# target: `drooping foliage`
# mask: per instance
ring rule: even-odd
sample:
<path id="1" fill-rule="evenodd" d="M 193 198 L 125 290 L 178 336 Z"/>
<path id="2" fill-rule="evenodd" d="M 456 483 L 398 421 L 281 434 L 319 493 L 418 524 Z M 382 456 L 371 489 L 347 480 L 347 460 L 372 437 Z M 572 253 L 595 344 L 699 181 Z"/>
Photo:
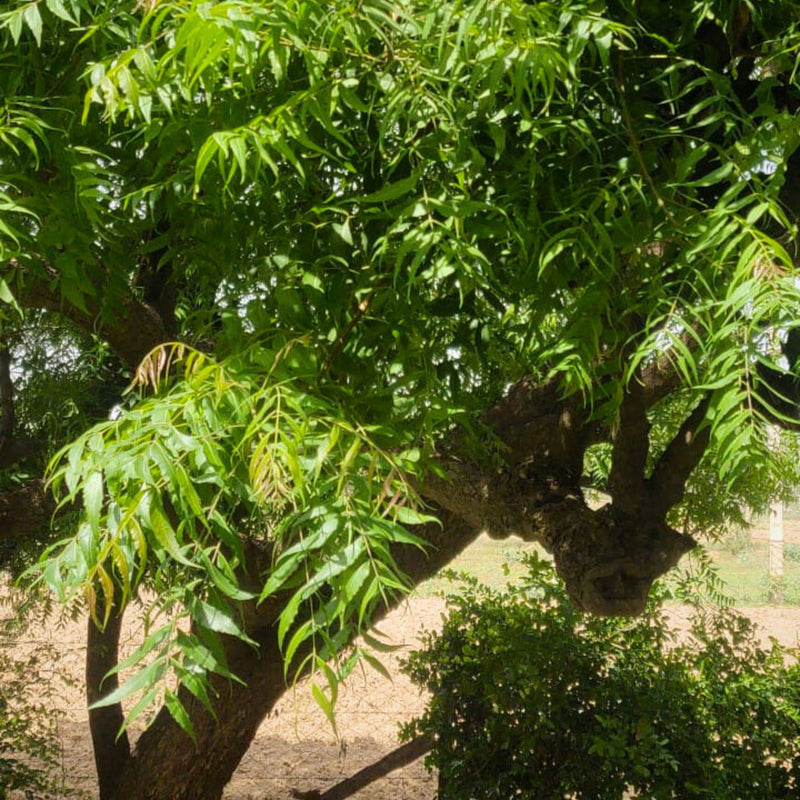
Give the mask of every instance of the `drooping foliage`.
<path id="1" fill-rule="evenodd" d="M 161 696 L 171 672 L 207 706 L 206 670 L 226 675 L 224 634 L 249 640 L 253 617 L 273 607 L 287 668 L 313 663 L 326 672 L 332 701 L 336 675 L 323 663 L 407 582 L 395 557 L 401 545 L 435 539 L 422 500 L 499 535 L 507 535 L 529 509 L 581 506 L 581 476 L 622 504 L 634 471 L 660 500 L 652 513 L 694 532 L 736 518 L 743 503 L 760 507 L 798 477 L 792 440 L 770 438 L 769 424 L 795 425 L 798 395 L 792 334 L 800 317 L 796 257 L 799 6 L 796 2 L 525 2 L 518 0 L 295 2 L 116 0 L 11 0 L 0 14 L 0 288 L 4 344 L 18 361 L 16 416 L 3 412 L 2 447 L 25 431 L 38 441 L 9 464 L 26 481 L 44 458 L 57 454 L 50 474 L 62 508 L 81 516 L 41 569 L 45 580 L 64 596 L 85 596 L 99 624 L 144 588 L 156 591 L 158 609 L 190 616 L 193 632 L 156 622 L 141 651 L 157 658 L 107 702 L 146 686 L 145 705 Z M 557 398 L 579 398 L 580 411 L 544 413 L 534 429 L 584 431 L 553 469 L 539 457 L 561 452 L 520 430 L 503 431 L 491 411 L 512 386 L 557 387 Z M 76 383 L 60 383 L 77 412 L 44 427 L 35 418 L 49 391 L 33 359 L 45 319 L 56 318 Z M 529 481 L 546 487 L 492 515 L 428 486 L 467 469 L 483 476 L 468 493 L 478 503 Z M 182 700 L 170 690 L 166 702 L 180 725 L 192 729 Z M 628 435 L 630 397 L 638 398 L 638 435 Z M 601 574 L 598 592 L 614 599 L 616 588 Z M 637 499 L 625 513 L 633 517 L 649 504 Z M 663 493 L 670 470 L 680 486 Z M 679 443 L 702 442 L 687 455 Z M 535 516 L 531 536 L 547 521 Z"/>
<path id="2" fill-rule="evenodd" d="M 339 406 L 311 394 L 302 382 L 303 359 L 261 349 L 252 364 L 208 362 L 203 354 L 179 344 L 169 351 L 159 350 L 141 364 L 134 380 L 155 387 L 155 395 L 82 437 L 57 456 L 51 483 L 66 506 L 81 501 L 85 512 L 74 537 L 57 548 L 41 574 L 66 603 L 76 591 L 88 591 L 89 608 L 98 626 L 104 626 L 116 605 L 125 605 L 144 587 L 157 590 L 159 599 L 149 635 L 127 663 L 149 656 L 148 667 L 103 700 L 108 705 L 147 685 L 148 703 L 165 691 L 163 680 L 173 672 L 210 706 L 206 688 L 192 677 L 208 669 L 235 679 L 226 665 L 219 633 L 249 640 L 245 631 L 246 604 L 236 614 L 230 602 L 263 602 L 281 592 L 289 592 L 277 632 L 289 672 L 311 664 L 326 674 L 333 692 L 338 678 L 326 663 L 368 623 L 377 604 L 389 594 L 408 588 L 395 566 L 390 543 L 425 544 L 404 527 L 430 520 L 407 502 L 413 494 L 403 475 L 420 459 L 418 449 L 390 453 L 381 446 L 381 427 L 367 429 L 349 422 Z M 160 372 L 172 359 L 185 364 L 183 379 L 174 387 L 163 390 Z M 310 639 L 314 646 L 298 664 L 292 663 L 300 645 Z M 176 694 L 166 689 L 167 704 L 184 720 Z M 363 651 L 357 650 L 343 666 L 346 675 Z M 192 620 L 192 632 L 179 630 L 181 617 Z M 329 704 L 318 689 L 315 696 L 330 715 Z M 270 559 L 265 548 L 278 543 Z"/>

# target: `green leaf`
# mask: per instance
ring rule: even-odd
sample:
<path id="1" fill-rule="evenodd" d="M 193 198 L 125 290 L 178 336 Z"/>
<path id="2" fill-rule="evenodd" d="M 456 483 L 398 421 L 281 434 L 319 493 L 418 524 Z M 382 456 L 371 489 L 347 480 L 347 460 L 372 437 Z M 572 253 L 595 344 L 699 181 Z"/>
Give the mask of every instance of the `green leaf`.
<path id="1" fill-rule="evenodd" d="M 334 709 L 334 705 L 316 683 L 312 682 L 311 687 L 312 696 L 319 707 L 323 712 L 326 718 L 336 733 L 336 725 Z"/>
<path id="2" fill-rule="evenodd" d="M 388 681 L 393 682 L 393 676 L 382 662 L 370 653 L 362 650 L 361 657 L 377 672 Z"/>
<path id="3" fill-rule="evenodd" d="M 86 479 L 83 486 L 83 493 L 84 507 L 87 519 L 92 529 L 95 534 L 99 533 L 101 513 L 104 497 L 104 485 L 102 472 L 97 470 L 92 470 Z"/>
<path id="4" fill-rule="evenodd" d="M 329 557 L 326 563 L 311 576 L 302 589 L 303 599 L 308 598 L 324 584 L 351 567 L 366 552 L 366 545 L 363 539 L 359 538 L 342 549 Z"/>
<path id="5" fill-rule="evenodd" d="M 218 607 L 194 597 L 189 605 L 193 620 L 198 624 L 210 630 L 220 633 L 233 636 L 243 640 L 249 640 L 237 623 L 231 609 Z"/>
<path id="6" fill-rule="evenodd" d="M 42 30 L 42 19 L 36 2 L 30 2 L 25 8 L 23 15 L 24 20 L 34 37 L 38 46 L 41 46 Z"/>
<path id="7" fill-rule="evenodd" d="M 358 198 L 359 202 L 364 203 L 380 203 L 395 199 L 408 193 L 415 188 L 420 176 L 416 172 L 407 177 L 386 185 L 381 189 Z"/>
<path id="8" fill-rule="evenodd" d="M 244 590 L 214 565 L 206 551 L 200 551 L 199 556 L 213 583 L 223 594 L 233 600 L 244 601 L 255 599 L 257 595 L 255 593 Z"/>
<path id="9" fill-rule="evenodd" d="M 219 151 L 219 144 L 213 136 L 209 136 L 197 154 L 194 178 L 195 191 L 199 189 L 200 182 L 209 164 L 213 158 Z"/>
<path id="10" fill-rule="evenodd" d="M 193 742 L 197 743 L 194 727 L 186 709 L 176 693 L 167 688 L 164 695 L 164 702 L 170 714 L 184 732 L 191 738 Z"/>
<path id="11" fill-rule="evenodd" d="M 160 682 L 166 673 L 167 665 L 163 659 L 158 659 L 137 672 L 121 685 L 107 695 L 96 701 L 89 706 L 90 710 L 117 704 L 147 687 L 153 687 Z"/>
<path id="12" fill-rule="evenodd" d="M 73 24 L 77 24 L 78 20 L 74 17 L 72 15 L 61 0 L 46 0 L 46 6 L 54 15 L 64 20 Z"/>
<path id="13" fill-rule="evenodd" d="M 158 499 L 153 496 L 152 492 L 147 492 L 141 503 L 142 515 L 142 521 L 145 529 L 150 531 L 158 544 L 176 561 L 188 567 L 196 568 L 196 564 L 183 553 L 185 549 L 188 553 L 189 548 L 182 548 L 178 542 L 175 530 L 163 510 Z"/>
<path id="14" fill-rule="evenodd" d="M 438 521 L 436 517 L 431 515 L 421 513 L 412 507 L 407 505 L 397 505 L 392 509 L 392 513 L 397 522 L 408 525 L 421 525 Z M 417 543 L 421 543 L 421 540 L 417 540 Z"/>
<path id="15" fill-rule="evenodd" d="M 5 280 L 0 277 L 0 301 L 12 307 L 12 308 L 18 315 L 22 316 L 22 310 Z"/>

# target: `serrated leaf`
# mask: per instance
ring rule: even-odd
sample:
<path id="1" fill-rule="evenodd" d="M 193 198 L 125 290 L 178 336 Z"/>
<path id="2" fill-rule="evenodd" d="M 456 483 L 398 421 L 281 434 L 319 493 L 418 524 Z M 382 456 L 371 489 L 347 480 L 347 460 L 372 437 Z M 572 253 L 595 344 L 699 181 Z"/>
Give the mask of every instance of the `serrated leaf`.
<path id="1" fill-rule="evenodd" d="M 336 723 L 335 719 L 334 706 L 322 690 L 317 684 L 312 682 L 311 687 L 312 696 L 317 704 L 324 713 L 334 732 L 336 734 Z"/>
<path id="2" fill-rule="evenodd" d="M 109 674 L 114 674 L 126 669 L 134 667 L 138 664 L 150 653 L 157 649 L 168 637 L 172 632 L 174 626 L 170 623 L 160 627 L 148 635 L 142 644 L 130 655 L 118 663 L 110 670 Z"/>
<path id="3" fill-rule="evenodd" d="M 148 493 L 143 500 L 141 506 L 145 512 L 143 521 L 159 545 L 176 561 L 190 567 L 197 567 L 194 563 L 185 556 L 176 536 L 176 532 L 160 505 L 159 501 L 152 497 L 152 493 Z"/>
<path id="4" fill-rule="evenodd" d="M 386 653 L 393 653 L 402 647 L 399 645 L 381 641 L 370 633 L 366 632 L 361 634 L 366 644 L 376 651 Z M 375 630 L 376 634 L 381 632 Z"/>
<path id="5" fill-rule="evenodd" d="M 201 551 L 199 555 L 201 561 L 215 586 L 226 596 L 234 600 L 244 601 L 254 599 L 256 594 L 242 589 L 229 578 L 218 568 L 213 563 L 205 551 Z"/>
<path id="6" fill-rule="evenodd" d="M 203 627 L 216 632 L 236 637 L 244 640 L 248 639 L 235 620 L 232 610 L 219 608 L 199 599 L 195 598 L 192 602 L 190 608 L 193 620 Z"/>
<path id="7" fill-rule="evenodd" d="M 392 513 L 396 521 L 402 524 L 409 525 L 421 525 L 433 522 L 439 522 L 436 517 L 428 514 L 424 514 L 409 506 L 405 505 L 397 505 L 392 509 Z M 419 543 L 421 540 L 417 540 Z"/>
<path id="8" fill-rule="evenodd" d="M 383 677 L 393 683 L 393 677 L 382 662 L 374 656 L 366 651 L 362 651 L 361 656 L 371 667 Z"/>
<path id="9" fill-rule="evenodd" d="M 147 690 L 128 712 L 126 715 L 121 728 L 117 735 L 117 739 L 144 711 L 154 705 L 160 694 L 162 688 L 157 682 Z"/>
<path id="10" fill-rule="evenodd" d="M 168 711 L 179 726 L 192 740 L 196 744 L 196 737 L 193 724 L 185 707 L 177 695 L 169 689 L 166 689 L 164 697 L 164 701 Z"/>
<path id="11" fill-rule="evenodd" d="M 77 24 L 77 19 L 74 18 L 63 4 L 62 0 L 46 0 L 46 6 L 53 14 L 61 19 L 74 24 Z"/>
<path id="12" fill-rule="evenodd" d="M 303 598 L 307 599 L 319 588 L 328 581 L 351 567 L 365 551 L 366 545 L 363 539 L 359 538 L 331 556 L 325 564 L 313 574 L 302 589 Z"/>
<path id="13" fill-rule="evenodd" d="M 300 645 L 305 641 L 314 635 L 315 627 L 311 621 L 307 621 L 300 625 L 292 636 L 283 654 L 284 659 L 285 673 L 288 673 L 295 654 Z"/>

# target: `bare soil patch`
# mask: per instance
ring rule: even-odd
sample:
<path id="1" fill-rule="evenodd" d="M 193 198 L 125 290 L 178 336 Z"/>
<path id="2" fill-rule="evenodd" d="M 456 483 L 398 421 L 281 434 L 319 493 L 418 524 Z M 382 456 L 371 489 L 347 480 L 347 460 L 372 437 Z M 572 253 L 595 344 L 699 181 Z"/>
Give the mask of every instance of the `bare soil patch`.
<path id="1" fill-rule="evenodd" d="M 224 795 L 225 800 L 289 800 L 292 790 L 306 791 L 326 788 L 371 763 L 397 746 L 398 724 L 422 712 L 426 699 L 399 670 L 399 661 L 406 652 L 416 646 L 420 628 L 438 628 L 445 601 L 435 597 L 412 597 L 379 626 L 400 649 L 382 659 L 393 676 L 391 683 L 373 671 L 355 672 L 341 689 L 337 717 L 342 740 L 338 741 L 304 685 L 288 693 L 262 726 Z M 19 654 L 45 640 L 55 644 L 59 657 L 53 665 L 53 684 L 48 690 L 64 748 L 64 775 L 70 784 L 95 798 L 96 786 L 82 686 L 85 620 L 59 627 L 52 623 L 29 632 L 26 639 L 15 646 Z M 431 800 L 435 789 L 435 779 L 424 768 L 422 759 L 354 795 L 360 800 Z M 800 635 L 800 608 L 760 607 L 746 609 L 746 613 L 761 625 L 765 643 L 773 635 L 784 645 L 797 646 Z M 129 649 L 139 637 L 139 622 L 133 614 L 123 633 Z M 680 625 L 687 615 L 686 609 L 674 608 L 676 623 Z"/>

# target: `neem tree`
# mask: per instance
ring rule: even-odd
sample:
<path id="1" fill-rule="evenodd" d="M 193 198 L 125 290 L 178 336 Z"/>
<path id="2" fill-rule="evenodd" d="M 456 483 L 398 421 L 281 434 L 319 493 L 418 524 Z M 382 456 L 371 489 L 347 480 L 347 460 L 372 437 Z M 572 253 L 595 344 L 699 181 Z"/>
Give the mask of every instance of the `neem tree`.
<path id="1" fill-rule="evenodd" d="M 107 700 L 90 713 L 102 798 L 218 798 L 260 724 L 294 675 L 317 671 L 317 701 L 329 712 L 337 679 L 365 652 L 347 650 L 356 633 L 483 532 L 540 541 L 552 553 L 574 604 L 597 614 L 637 614 L 652 582 L 694 545 L 691 536 L 735 520 L 743 503 L 758 507 L 796 480 L 797 458 L 767 430 L 796 424 L 799 293 L 795 255 L 800 200 L 798 2 L 533 2 L 490 0 L 324 2 L 12 0 L 0 15 L 0 176 L 3 322 L 0 529 L 8 541 L 62 539 L 50 549 L 40 574 L 65 598 L 89 598 L 88 698 Z M 144 592 L 152 600 L 150 632 L 132 661 L 135 676 L 121 688 L 113 675 L 121 611 Z M 132 713 L 164 704 L 132 753 L 117 700 L 143 693 Z M 583 500 L 587 485 L 605 490 L 611 502 L 595 510 Z M 62 447 L 51 468 L 53 494 L 42 483 L 44 461 Z"/>

